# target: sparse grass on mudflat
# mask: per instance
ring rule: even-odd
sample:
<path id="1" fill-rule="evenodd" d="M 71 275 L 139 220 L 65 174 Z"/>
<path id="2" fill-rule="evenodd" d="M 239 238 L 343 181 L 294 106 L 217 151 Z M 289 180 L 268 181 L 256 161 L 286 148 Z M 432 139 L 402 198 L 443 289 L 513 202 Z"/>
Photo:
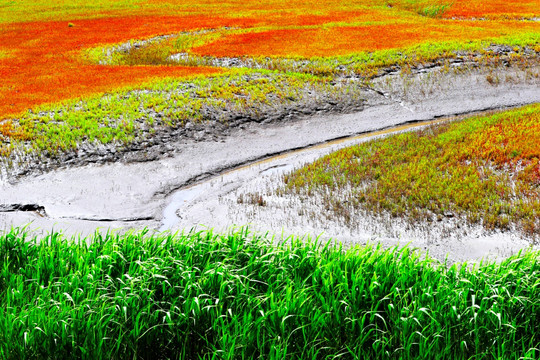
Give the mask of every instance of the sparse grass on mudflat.
<path id="1" fill-rule="evenodd" d="M 61 105 L 43 107 L 35 112 L 29 111 L 15 123 L 9 122 L 0 123 L 0 142 L 11 139 L 8 145 L 0 145 L 0 154 L 9 155 L 12 150 L 24 147 L 30 152 L 54 154 L 64 151 L 75 151 L 82 143 L 99 144 L 117 143 L 124 146 L 138 138 L 147 138 L 160 129 L 181 128 L 188 122 L 195 123 L 216 121 L 228 126 L 241 119 L 260 121 L 269 115 L 283 116 L 291 109 L 305 106 L 315 108 L 327 106 L 329 102 L 343 104 L 362 104 L 361 89 L 355 84 L 305 74 L 279 73 L 266 70 L 235 69 L 226 74 L 209 77 L 200 77 L 187 80 L 166 79 L 149 84 L 142 90 L 131 89 L 78 101 L 68 101 Z"/>
<path id="2" fill-rule="evenodd" d="M 384 250 L 378 247 L 353 248 L 345 251 L 338 246 L 294 239 L 275 245 L 269 238 L 253 236 L 245 229 L 226 235 L 205 232 L 180 235 L 96 235 L 92 238 L 69 242 L 56 232 L 41 239 L 29 239 L 25 231 L 16 229 L 0 237 L 0 358 L 5 359 L 166 359 L 420 359 L 532 359 L 540 356 L 540 254 L 532 252 L 520 254 L 497 264 L 491 263 L 442 265 L 407 248 Z"/>
<path id="3" fill-rule="evenodd" d="M 528 236 L 537 237 L 540 233 L 540 129 L 540 104 L 487 116 L 470 118 L 459 122 L 430 127 L 418 132 L 411 132 L 372 141 L 335 152 L 285 176 L 285 188 L 294 193 L 307 196 L 320 195 L 328 211 L 338 217 L 351 217 L 355 210 L 361 208 L 378 213 L 389 213 L 414 222 L 440 220 L 446 216 L 459 217 L 471 224 L 479 223 L 488 229 L 515 229 Z"/>

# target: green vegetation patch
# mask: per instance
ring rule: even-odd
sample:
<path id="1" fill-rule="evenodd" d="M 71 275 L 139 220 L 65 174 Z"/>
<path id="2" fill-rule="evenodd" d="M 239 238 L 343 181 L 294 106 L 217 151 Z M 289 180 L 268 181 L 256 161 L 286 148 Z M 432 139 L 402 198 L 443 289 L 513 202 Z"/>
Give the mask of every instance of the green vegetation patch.
<path id="1" fill-rule="evenodd" d="M 85 50 L 82 55 L 88 62 L 111 65 L 167 65 L 235 67 L 304 73 L 320 76 L 353 76 L 370 78 L 391 67 L 398 67 L 406 69 L 422 64 L 461 57 L 471 61 L 476 61 L 484 65 L 493 65 L 502 60 L 516 63 L 525 62 L 530 56 L 534 62 L 540 51 L 540 35 L 536 32 L 526 32 L 482 40 L 429 42 L 398 49 L 389 49 L 374 51 L 366 51 L 351 55 L 305 58 L 300 56 L 278 57 L 266 56 L 223 59 L 210 56 L 202 56 L 191 53 L 191 48 L 226 36 L 254 31 L 249 29 L 215 29 L 182 33 L 165 37 L 108 46 L 97 47 Z M 498 46 L 511 46 L 513 53 L 508 57 L 501 59 Z M 484 31 L 481 27 L 470 31 Z M 339 26 L 338 22 L 329 26 Z M 317 28 L 306 26 L 301 28 Z M 340 24 L 346 26 L 352 24 Z"/>
<path id="2" fill-rule="evenodd" d="M 285 176 L 284 180 L 286 191 L 308 196 L 319 195 L 330 213 L 339 218 L 349 218 L 356 209 L 365 209 L 374 213 L 386 213 L 404 218 L 411 222 L 440 220 L 446 216 L 457 217 L 471 224 L 479 223 L 488 229 L 518 230 L 525 235 L 535 237 L 540 234 L 540 133 L 540 104 L 489 116 L 471 118 L 459 122 L 429 127 L 421 131 L 406 133 L 364 143 L 335 152 Z"/>
<path id="3" fill-rule="evenodd" d="M 367 359 L 461 359 L 480 358 L 531 359 L 539 357 L 540 331 L 540 253 L 523 253 L 499 263 L 459 264 L 450 265 L 437 262 L 408 248 L 384 250 L 379 247 L 358 247 L 344 251 L 341 247 L 297 238 L 273 244 L 271 238 L 249 235 L 247 229 L 224 235 L 205 232 L 171 235 L 130 234 L 126 235 L 95 235 L 91 238 L 68 241 L 59 232 L 31 240 L 25 230 L 14 229 L 0 237 L 0 357 L 4 359 L 48 359 L 52 358 L 109 359 L 309 359 L 322 358 Z"/>
<path id="4" fill-rule="evenodd" d="M 188 122 L 199 123 L 212 120 L 226 125 L 242 118 L 259 121 L 268 116 L 283 115 L 288 108 L 307 109 L 323 105 L 329 102 L 346 104 L 353 102 L 361 105 L 360 90 L 356 84 L 343 84 L 332 79 L 303 74 L 283 73 L 261 70 L 237 69 L 223 75 L 208 77 L 199 77 L 188 80 L 164 79 L 139 89 L 130 89 L 84 100 L 72 101 L 27 112 L 23 117 L 0 127 L 0 141 L 3 134 L 12 140 L 5 148 L 5 154 L 9 155 L 11 150 L 25 146 L 26 151 L 51 154 L 75 150 L 83 143 L 104 144 L 114 143 L 125 146 L 140 138 L 147 138 L 160 129 L 169 128 L 180 128 Z M 17 140 L 14 133 L 21 133 L 22 140 Z"/>
<path id="5" fill-rule="evenodd" d="M 384 0 L 385 4 L 390 7 L 397 7 L 406 10 L 415 12 L 420 15 L 433 18 L 437 18 L 442 16 L 452 5 L 452 1 L 432 0 Z"/>
<path id="6" fill-rule="evenodd" d="M 21 1 L 13 0 L 0 0 L 0 23 L 8 23 L 29 21 L 48 20 L 63 18 L 77 19 L 82 18 L 95 17 L 102 17 L 106 14 L 110 14 L 116 12 L 128 13 L 136 9 L 140 6 L 139 1 L 131 0 L 121 0 L 112 2 L 108 0 L 98 0 L 90 2 L 82 0 L 25 0 Z"/>
<path id="7" fill-rule="evenodd" d="M 11 56 L 12 56 L 10 51 L 6 50 L 0 49 L 0 60 L 3 59 L 5 59 Z"/>

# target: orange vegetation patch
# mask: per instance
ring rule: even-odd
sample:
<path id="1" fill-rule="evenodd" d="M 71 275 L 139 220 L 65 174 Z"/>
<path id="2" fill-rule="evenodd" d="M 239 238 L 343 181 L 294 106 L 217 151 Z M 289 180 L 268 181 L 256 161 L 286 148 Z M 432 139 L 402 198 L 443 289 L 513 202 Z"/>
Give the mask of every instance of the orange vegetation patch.
<path id="1" fill-rule="evenodd" d="M 499 0 L 454 0 L 451 7 L 447 11 L 444 16 L 448 18 L 456 17 L 463 18 L 478 18 L 489 17 L 487 18 L 502 17 L 516 18 L 527 17 L 540 16 L 540 1 L 536 0 L 521 0 L 517 1 Z"/>
<path id="2" fill-rule="evenodd" d="M 63 21 L 33 22 L 6 24 L 0 30 L 0 45 L 9 51 L 10 56 L 0 56 L 0 75 L 2 79 L 0 86 L 0 119 L 10 117 L 35 106 L 112 90 L 122 87 L 138 84 L 155 78 L 171 76 L 178 77 L 217 72 L 217 69 L 164 66 L 139 66 L 135 67 L 119 66 L 101 66 L 86 64 L 77 57 L 78 52 L 86 48 L 161 35 L 206 28 L 265 26 L 269 24 L 276 26 L 313 26 L 335 21 L 354 21 L 360 19 L 382 20 L 385 16 L 372 11 L 331 12 L 320 14 L 300 14 L 285 9 L 273 13 L 267 17 L 262 16 L 257 19 L 246 17 L 232 19 L 215 15 L 167 16 L 135 16 Z"/>
<path id="3" fill-rule="evenodd" d="M 390 11 L 373 8 L 371 9 L 365 8 L 365 9 L 350 11 L 327 11 L 322 14 L 314 14 L 293 12 L 289 10 L 274 11 L 266 16 L 261 16 L 258 21 L 257 26 L 283 27 L 288 26 L 314 26 L 335 23 L 384 22 L 386 23 L 398 21 L 404 21 L 403 18 Z"/>
<path id="4" fill-rule="evenodd" d="M 378 24 L 367 26 L 345 26 L 311 29 L 272 30 L 252 33 L 233 35 L 205 45 L 194 48 L 192 52 L 199 55 L 208 56 L 275 56 L 279 57 L 296 56 L 306 57 L 340 55 L 346 55 L 366 51 L 372 51 L 411 46 L 427 42 L 477 40 L 514 34 L 520 31 L 540 30 L 540 24 L 533 23 L 527 24 L 512 22 L 499 23 L 475 21 L 462 22 L 454 21 L 434 21 L 416 23 Z"/>
<path id="5" fill-rule="evenodd" d="M 217 24 L 224 26 L 230 25 L 231 21 L 224 19 L 200 17 L 129 17 L 123 18 L 84 20 L 77 21 L 72 24 L 66 22 L 34 22 L 5 25 L 0 31 L 0 41 L 2 47 L 10 50 L 11 56 L 0 60 L 0 118 L 6 118 L 38 105 L 113 90 L 117 88 L 141 83 L 157 77 L 181 77 L 213 73 L 219 70 L 208 68 L 173 67 L 121 66 L 104 66 L 85 64 L 75 56 L 78 51 L 88 47 L 121 42 L 136 38 L 146 38 L 154 35 L 213 26 Z"/>

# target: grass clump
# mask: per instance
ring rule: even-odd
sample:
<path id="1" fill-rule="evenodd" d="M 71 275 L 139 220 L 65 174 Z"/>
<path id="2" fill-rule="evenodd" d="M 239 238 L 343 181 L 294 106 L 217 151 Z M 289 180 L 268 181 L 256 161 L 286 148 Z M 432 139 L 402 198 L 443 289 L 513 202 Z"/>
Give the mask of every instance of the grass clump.
<path id="1" fill-rule="evenodd" d="M 385 4 L 390 7 L 397 7 L 406 10 L 415 12 L 420 15 L 433 18 L 439 18 L 452 6 L 452 2 L 443 1 L 439 0 L 434 1 L 432 0 L 386 0 Z"/>
<path id="2" fill-rule="evenodd" d="M 371 246 L 344 250 L 339 246 L 292 238 L 274 245 L 266 236 L 253 236 L 244 228 L 235 233 L 215 235 L 212 231 L 174 235 L 127 234 L 122 236 L 97 234 L 90 238 L 68 241 L 58 232 L 33 240 L 22 230 L 14 229 L 0 237 L 0 357 L 7 359 L 33 358 L 182 359 L 226 359 L 249 358 L 289 359 L 341 358 L 350 359 L 379 358 L 402 359 L 537 358 L 540 341 L 540 322 L 539 253 L 523 253 L 499 263 L 457 264 L 450 266 L 435 261 L 408 248 L 387 250 Z"/>
<path id="3" fill-rule="evenodd" d="M 517 230 L 527 236 L 537 237 L 540 233 L 540 153 L 537 145 L 540 140 L 540 104 L 488 116 L 470 118 L 460 122 L 430 127 L 418 132 L 406 133 L 364 143 L 335 152 L 285 176 L 285 188 L 294 193 L 306 195 L 320 194 L 327 209 L 337 217 L 349 214 L 351 210 L 362 208 L 375 213 L 386 213 L 404 218 L 411 222 L 439 220 L 448 216 L 461 218 L 472 224 L 480 223 L 487 229 Z"/>
<path id="4" fill-rule="evenodd" d="M 6 51 L 7 50 L 0 49 L 0 60 L 5 59 L 11 56 L 12 56 L 10 52 Z"/>

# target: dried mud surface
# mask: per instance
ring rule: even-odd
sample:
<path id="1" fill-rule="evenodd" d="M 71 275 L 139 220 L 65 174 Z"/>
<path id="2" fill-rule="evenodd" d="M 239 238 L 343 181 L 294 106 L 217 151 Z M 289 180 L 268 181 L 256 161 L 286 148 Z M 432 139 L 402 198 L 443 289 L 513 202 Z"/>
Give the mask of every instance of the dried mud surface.
<path id="1" fill-rule="evenodd" d="M 96 229 L 125 231 L 132 229 L 179 230 L 209 226 L 219 230 L 251 223 L 254 230 L 265 232 L 329 237 L 349 244 L 381 241 L 385 245 L 410 243 L 440 258 L 449 255 L 452 260 L 469 260 L 487 256 L 506 256 L 530 244 L 512 234 L 487 234 L 478 229 L 470 229 L 464 234 L 445 235 L 444 228 L 433 231 L 429 229 L 408 229 L 398 224 L 389 227 L 384 219 L 367 219 L 365 224 L 351 229 L 332 221 L 322 222 L 309 214 L 319 210 L 316 203 L 301 206 L 301 211 L 294 200 L 268 197 L 266 207 L 238 199 L 241 194 L 264 192 L 278 184 L 280 171 L 289 170 L 336 148 L 361 139 L 340 142 L 326 146 L 312 147 L 334 140 L 402 125 L 482 111 L 502 109 L 540 102 L 540 81 L 538 76 L 540 64 L 525 69 L 507 67 L 496 73 L 478 68 L 461 71 L 440 71 L 434 68 L 407 75 L 391 73 L 374 80 L 370 89 L 365 89 L 360 111 L 346 114 L 314 114 L 304 109 L 297 109 L 289 116 L 267 122 L 243 122 L 225 131 L 208 124 L 199 130 L 210 136 L 198 138 L 184 134 L 170 134 L 152 146 L 119 154 L 106 161 L 108 154 L 41 174 L 24 176 L 11 183 L 4 181 L 0 186 L 0 223 L 3 229 L 28 224 L 36 233 L 60 230 L 69 235 L 93 233 Z M 230 172 L 234 168 L 268 158 L 273 158 L 250 168 Z M 304 148 L 310 149 L 302 152 L 288 152 Z M 424 230 L 435 235 L 426 237 Z"/>

